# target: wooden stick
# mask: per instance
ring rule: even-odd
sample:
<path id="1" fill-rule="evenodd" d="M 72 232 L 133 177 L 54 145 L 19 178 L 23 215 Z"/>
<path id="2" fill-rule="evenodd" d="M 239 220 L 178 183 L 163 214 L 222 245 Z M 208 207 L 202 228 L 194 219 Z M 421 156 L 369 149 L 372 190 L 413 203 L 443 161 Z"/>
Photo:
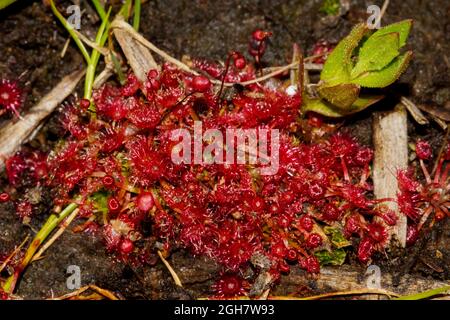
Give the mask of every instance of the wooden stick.
<path id="1" fill-rule="evenodd" d="M 373 129 L 373 139 L 375 152 L 373 172 L 374 192 L 376 198 L 379 199 L 391 198 L 396 199 L 398 191 L 397 175 L 398 170 L 407 168 L 408 160 L 407 114 L 405 108 L 402 104 L 398 104 L 393 111 L 385 113 L 378 113 L 374 114 Z M 397 203 L 390 201 L 386 205 L 397 214 L 398 220 L 396 225 L 389 228 L 389 237 L 394 236 L 404 248 L 406 244 L 406 237 L 407 221 L 406 216 L 399 212 Z"/>

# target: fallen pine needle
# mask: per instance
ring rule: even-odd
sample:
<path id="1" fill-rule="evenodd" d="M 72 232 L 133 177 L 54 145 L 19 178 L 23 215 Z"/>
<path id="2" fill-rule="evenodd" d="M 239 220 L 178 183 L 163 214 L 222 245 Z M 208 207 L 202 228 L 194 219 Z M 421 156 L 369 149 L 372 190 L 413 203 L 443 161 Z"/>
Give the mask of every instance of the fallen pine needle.
<path id="1" fill-rule="evenodd" d="M 70 43 L 71 37 L 70 39 L 70 35 L 69 37 L 66 41 L 60 55 L 61 58 L 64 58 L 65 55 Z"/>
<path id="2" fill-rule="evenodd" d="M 161 252 L 162 251 L 158 251 L 158 254 L 160 258 L 169 271 L 172 277 L 175 282 L 176 285 L 180 287 L 184 287 L 183 286 L 180 279 L 174 270 L 169 263 L 163 256 Z"/>

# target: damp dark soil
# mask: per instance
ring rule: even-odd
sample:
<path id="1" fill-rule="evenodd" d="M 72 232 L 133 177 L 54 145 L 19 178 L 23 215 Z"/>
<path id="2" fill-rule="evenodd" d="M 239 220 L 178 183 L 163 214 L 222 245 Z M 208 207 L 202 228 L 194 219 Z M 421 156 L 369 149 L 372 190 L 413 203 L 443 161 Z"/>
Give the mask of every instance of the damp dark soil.
<path id="1" fill-rule="evenodd" d="M 374 3 L 381 7 L 383 1 L 342 0 L 341 4 L 348 4 L 348 9 L 336 16 L 327 16 L 319 10 L 324 0 L 250 1 L 228 0 L 221 1 L 189 0 L 164 1 L 146 1 L 142 8 L 141 32 L 159 47 L 178 58 L 186 55 L 224 60 L 231 49 L 246 52 L 249 35 L 256 28 L 268 29 L 274 33 L 264 61 L 267 65 L 284 64 L 289 61 L 293 42 L 298 42 L 307 54 L 317 40 L 322 39 L 335 43 L 348 33 L 353 25 L 367 19 L 367 6 Z M 174 253 L 169 260 L 181 277 L 186 289 L 177 288 L 165 267 L 159 262 L 153 267 L 138 268 L 120 263 L 106 253 L 103 245 L 93 236 L 66 231 L 61 238 L 49 248 L 44 259 L 33 263 L 26 271 L 18 287 L 17 296 L 30 299 L 41 299 L 68 293 L 66 269 L 71 265 L 80 266 L 82 285 L 93 284 L 112 290 L 124 298 L 145 299 L 187 299 L 211 294 L 210 288 L 220 268 L 207 259 L 192 256 L 182 251 Z M 391 90 L 392 97 L 357 116 L 346 120 L 344 126 L 364 144 L 371 144 L 371 110 L 392 108 L 396 94 L 405 95 L 415 102 L 431 105 L 439 109 L 450 104 L 450 3 L 446 0 L 406 0 L 391 2 L 383 19 L 383 25 L 408 18 L 414 19 L 414 26 L 409 43 L 414 52 L 414 59 L 408 70 Z M 55 20 L 49 8 L 44 5 L 44 1 L 21 1 L 0 12 L 0 77 L 19 78 L 27 92 L 26 109 L 33 105 L 65 75 L 82 67 L 84 61 L 72 44 L 62 58 L 61 53 L 68 38 L 67 34 Z M 399 277 L 410 274 L 441 280 L 449 280 L 450 252 L 450 223 L 441 223 L 429 236 L 420 240 L 418 245 L 403 252 L 389 252 L 377 262 L 386 272 L 393 272 Z M 33 236 L 48 214 L 51 207 L 43 207 L 29 226 L 19 222 L 10 203 L 0 206 L 0 253 L 10 252 L 29 235 Z M 434 122 L 426 126 L 418 126 L 410 118 L 409 133 L 412 140 L 419 136 L 429 139 L 437 151 L 443 141 L 443 131 Z M 85 10 L 81 20 L 83 33 L 92 36 L 97 18 L 85 0 L 78 1 Z M 291 286 L 283 287 L 287 275 L 276 291 L 280 294 L 287 294 L 299 289 Z M 68 1 L 57 1 L 62 11 L 72 3 Z M 5 177 L 1 176 L 0 191 L 5 187 Z M 314 287 L 314 281 L 307 281 L 306 286 Z M 348 264 L 358 264 L 350 258 Z M 48 137 L 52 130 L 44 130 Z"/>

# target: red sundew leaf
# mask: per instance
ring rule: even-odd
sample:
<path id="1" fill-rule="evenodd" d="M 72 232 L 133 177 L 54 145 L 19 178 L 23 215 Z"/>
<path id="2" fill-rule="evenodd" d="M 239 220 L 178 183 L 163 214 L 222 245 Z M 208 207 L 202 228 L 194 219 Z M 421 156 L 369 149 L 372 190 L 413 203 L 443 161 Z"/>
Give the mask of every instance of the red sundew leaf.
<path id="1" fill-rule="evenodd" d="M 131 111 L 129 113 L 127 117 L 134 125 L 140 129 L 154 129 L 159 123 L 161 119 L 161 115 L 155 107 L 150 105 L 140 103 L 140 104 Z"/>

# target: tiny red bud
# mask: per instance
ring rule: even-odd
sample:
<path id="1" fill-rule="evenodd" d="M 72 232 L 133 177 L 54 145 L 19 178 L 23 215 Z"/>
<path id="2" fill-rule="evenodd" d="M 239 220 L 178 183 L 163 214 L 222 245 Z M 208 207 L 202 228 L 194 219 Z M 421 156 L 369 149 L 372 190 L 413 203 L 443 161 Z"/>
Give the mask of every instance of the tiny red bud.
<path id="1" fill-rule="evenodd" d="M 287 258 L 289 261 L 293 261 L 297 260 L 298 256 L 297 252 L 293 249 L 289 249 L 287 254 Z"/>
<path id="2" fill-rule="evenodd" d="M 316 248 L 322 244 L 322 238 L 319 234 L 315 233 L 313 233 L 309 235 L 306 242 L 306 246 L 312 249 Z"/>
<path id="3" fill-rule="evenodd" d="M 105 187 L 109 188 L 113 186 L 115 181 L 114 181 L 113 177 L 112 177 L 108 175 L 106 176 L 102 179 L 102 181 Z"/>
<path id="4" fill-rule="evenodd" d="M 319 273 L 320 271 L 320 264 L 318 260 L 315 256 L 310 256 L 306 258 L 300 258 L 299 261 L 300 266 L 308 272 L 313 273 Z"/>
<path id="5" fill-rule="evenodd" d="M 154 205 L 154 199 L 152 194 L 148 192 L 142 192 L 138 197 L 136 201 L 136 204 L 139 210 L 144 211 L 149 211 Z"/>
<path id="6" fill-rule="evenodd" d="M 134 245 L 132 241 L 129 239 L 127 238 L 123 240 L 120 245 L 120 250 L 122 254 L 127 254 L 131 253 L 134 249 Z"/>
<path id="7" fill-rule="evenodd" d="M 159 73 L 156 69 L 153 69 L 149 70 L 149 71 L 147 75 L 148 80 L 152 79 L 156 79 L 158 77 Z"/>
<path id="8" fill-rule="evenodd" d="M 300 219 L 300 227 L 304 230 L 308 232 L 312 231 L 314 223 L 312 218 L 311 217 L 307 215 L 303 215 Z"/>
<path id="9" fill-rule="evenodd" d="M 0 196 L 0 203 L 4 203 L 9 201 L 10 199 L 10 195 L 8 193 L 4 192 L 5 193 L 1 193 Z"/>
<path id="10" fill-rule="evenodd" d="M 246 65 L 246 61 L 244 57 L 242 56 L 240 56 L 234 59 L 234 65 L 236 68 L 240 70 L 244 69 Z"/>
<path id="11" fill-rule="evenodd" d="M 86 110 L 90 107 L 90 101 L 87 99 L 81 99 L 79 103 L 81 109 Z"/>
<path id="12" fill-rule="evenodd" d="M 273 34 L 270 32 L 266 32 L 259 29 L 256 29 L 252 34 L 252 38 L 257 41 L 262 41 L 266 39 L 266 38 L 271 36 Z"/>
<path id="13" fill-rule="evenodd" d="M 416 143 L 416 154 L 419 159 L 426 160 L 430 159 L 432 155 L 432 151 L 431 147 L 427 141 L 422 140 L 418 140 Z"/>
<path id="14" fill-rule="evenodd" d="M 285 191 L 281 196 L 282 204 L 287 205 L 291 204 L 294 201 L 295 197 L 294 193 L 291 191 Z"/>
<path id="15" fill-rule="evenodd" d="M 278 243 L 273 244 L 271 248 L 271 253 L 276 257 L 281 258 L 285 258 L 286 254 L 287 254 L 287 250 L 283 243 L 282 242 L 278 242 Z"/>
<path id="16" fill-rule="evenodd" d="M 324 188 L 320 185 L 318 183 L 314 183 L 310 185 L 309 189 L 309 193 L 312 199 L 318 199 L 322 198 L 325 192 Z"/>
<path id="17" fill-rule="evenodd" d="M 207 77 L 203 76 L 199 75 L 201 76 L 195 76 L 192 81 L 192 87 L 195 91 L 200 92 L 206 92 L 211 87 L 211 83 L 209 79 Z"/>
<path id="18" fill-rule="evenodd" d="M 108 201 L 108 208 L 111 213 L 114 213 L 118 211 L 120 207 L 120 205 L 116 198 L 110 198 Z"/>

